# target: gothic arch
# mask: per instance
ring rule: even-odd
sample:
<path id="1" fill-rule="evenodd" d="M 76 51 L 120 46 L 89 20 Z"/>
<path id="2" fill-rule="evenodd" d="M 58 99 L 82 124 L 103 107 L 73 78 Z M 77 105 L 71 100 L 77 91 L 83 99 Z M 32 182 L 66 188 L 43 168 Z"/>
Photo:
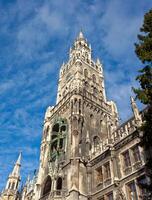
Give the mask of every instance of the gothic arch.
<path id="1" fill-rule="evenodd" d="M 46 194 L 50 193 L 52 184 L 52 180 L 50 176 L 47 176 L 44 182 L 42 194 L 42 196 L 48 195 Z"/>

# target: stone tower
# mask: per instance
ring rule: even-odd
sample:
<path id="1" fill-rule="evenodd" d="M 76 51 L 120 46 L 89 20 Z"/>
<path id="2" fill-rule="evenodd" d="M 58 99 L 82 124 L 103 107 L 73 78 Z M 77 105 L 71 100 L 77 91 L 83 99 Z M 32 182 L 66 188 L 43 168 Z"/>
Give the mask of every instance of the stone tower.
<path id="1" fill-rule="evenodd" d="M 0 199 L 1 200 L 17 200 L 18 198 L 18 191 L 20 180 L 20 175 L 21 159 L 21 153 L 20 153 L 18 158 L 14 166 L 13 170 L 10 174 L 7 181 L 5 189 L 2 193 Z"/>
<path id="2" fill-rule="evenodd" d="M 48 199 L 87 200 L 89 197 L 91 185 L 90 166 L 89 161 L 99 153 L 104 146 L 111 143 L 112 132 L 118 127 L 118 117 L 116 105 L 111 101 L 107 101 L 105 90 L 104 81 L 103 66 L 98 58 L 96 62 L 92 61 L 91 51 L 91 47 L 84 37 L 82 32 L 80 32 L 71 49 L 70 50 L 68 63 L 62 65 L 60 70 L 56 105 L 52 107 L 48 107 L 45 115 L 43 133 L 40 152 L 40 163 L 36 186 L 34 194 L 36 200 L 41 199 L 45 200 Z"/>

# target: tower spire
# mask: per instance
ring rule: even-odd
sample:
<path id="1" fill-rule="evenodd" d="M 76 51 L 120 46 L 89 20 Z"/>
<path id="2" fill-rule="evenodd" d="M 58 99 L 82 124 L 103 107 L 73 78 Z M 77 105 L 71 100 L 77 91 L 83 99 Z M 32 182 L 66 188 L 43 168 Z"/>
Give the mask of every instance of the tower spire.
<path id="1" fill-rule="evenodd" d="M 4 190 L 1 194 L 0 198 L 0 200 L 2 196 L 2 199 L 17 199 L 19 198 L 18 187 L 19 189 L 20 175 L 21 159 L 22 155 L 21 152 L 20 152 L 17 160 L 12 171 L 9 176 L 7 181 L 6 186 Z"/>
<path id="2" fill-rule="evenodd" d="M 12 171 L 9 176 L 8 179 L 6 186 L 6 190 L 11 190 L 9 189 L 13 190 L 17 190 L 18 188 L 18 187 L 20 180 L 20 173 L 21 161 L 22 153 L 20 152 L 17 160 Z"/>

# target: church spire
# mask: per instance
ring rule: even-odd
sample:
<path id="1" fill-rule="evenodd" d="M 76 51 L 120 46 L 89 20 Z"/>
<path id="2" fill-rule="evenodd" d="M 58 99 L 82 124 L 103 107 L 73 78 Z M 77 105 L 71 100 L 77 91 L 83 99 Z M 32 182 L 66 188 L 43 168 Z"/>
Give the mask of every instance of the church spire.
<path id="1" fill-rule="evenodd" d="M 6 186 L 6 190 L 10 190 L 10 189 L 15 191 L 19 188 L 18 187 L 20 180 L 20 175 L 21 159 L 22 156 L 21 151 L 16 162 L 13 169 L 8 178 L 8 180 Z"/>

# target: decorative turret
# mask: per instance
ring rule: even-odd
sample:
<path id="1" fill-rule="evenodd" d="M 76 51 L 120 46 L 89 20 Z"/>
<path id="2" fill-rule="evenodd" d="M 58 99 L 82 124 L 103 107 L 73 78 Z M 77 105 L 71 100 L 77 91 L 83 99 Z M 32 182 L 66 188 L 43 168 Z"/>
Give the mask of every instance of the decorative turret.
<path id="1" fill-rule="evenodd" d="M 131 101 L 131 105 L 134 116 L 137 123 L 138 124 L 140 125 L 142 121 L 141 116 L 139 112 L 138 108 L 135 101 L 133 97 L 131 95 L 130 99 Z"/>

